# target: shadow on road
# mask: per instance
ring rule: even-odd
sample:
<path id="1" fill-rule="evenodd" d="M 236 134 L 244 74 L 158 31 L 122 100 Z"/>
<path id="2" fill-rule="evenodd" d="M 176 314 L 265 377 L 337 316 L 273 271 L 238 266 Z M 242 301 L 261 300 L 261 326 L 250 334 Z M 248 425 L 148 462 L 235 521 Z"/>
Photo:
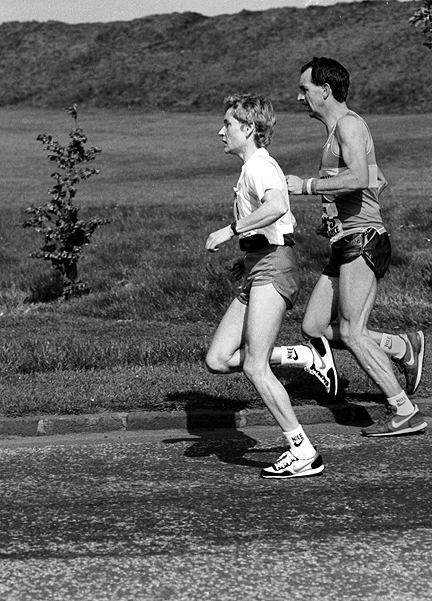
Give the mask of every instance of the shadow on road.
<path id="1" fill-rule="evenodd" d="M 258 468 L 268 466 L 271 461 L 256 461 L 244 457 L 245 454 L 258 453 L 281 453 L 284 449 L 280 447 L 257 447 L 258 443 L 255 439 L 247 435 L 238 428 L 237 423 L 239 410 L 245 408 L 246 404 L 238 402 L 233 406 L 232 400 L 217 398 L 219 410 L 215 411 L 215 396 L 200 394 L 198 408 L 196 395 L 191 398 L 188 394 L 184 405 L 187 417 L 187 427 L 190 437 L 164 439 L 164 444 L 172 444 L 186 442 L 192 443 L 184 451 L 184 457 L 196 458 L 207 457 L 213 455 L 217 457 L 221 462 Z M 214 412 L 212 423 L 212 411 Z"/>
<path id="2" fill-rule="evenodd" d="M 197 459 L 214 455 L 222 462 L 259 468 L 268 466 L 274 458 L 273 456 L 266 461 L 252 459 L 249 455 L 280 454 L 286 449 L 282 446 L 268 447 L 258 446 L 258 442 L 239 429 L 239 411 L 246 408 L 247 403 L 194 391 L 173 394 L 170 400 L 182 405 L 186 413 L 189 437 L 164 439 L 164 444 L 191 443 L 184 451 L 184 456 Z M 373 422 L 367 408 L 363 404 L 373 402 L 382 404 L 382 395 L 372 394 L 348 394 L 342 388 L 337 398 L 331 405 L 320 398 L 316 401 L 318 405 L 329 406 L 334 415 L 334 419 L 336 423 L 366 426 Z"/>

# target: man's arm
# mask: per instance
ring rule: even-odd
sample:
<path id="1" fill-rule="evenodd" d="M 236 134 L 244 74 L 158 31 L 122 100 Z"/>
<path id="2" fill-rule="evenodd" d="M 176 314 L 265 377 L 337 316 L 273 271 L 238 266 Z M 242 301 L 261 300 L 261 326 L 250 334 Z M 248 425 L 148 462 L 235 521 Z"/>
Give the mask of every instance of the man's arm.
<path id="1" fill-rule="evenodd" d="M 338 194 L 367 188 L 369 184 L 369 174 L 367 160 L 367 152 L 368 136 L 366 128 L 362 122 L 350 115 L 345 115 L 338 122 L 335 132 L 335 136 L 339 144 L 342 156 L 347 168 L 343 172 L 332 177 L 327 178 L 317 179 L 314 185 L 313 193 L 318 194 L 326 193 L 333 194 Z M 289 192 L 293 194 L 302 194 L 306 193 L 303 183 L 304 179 L 291 175 L 286 176 Z"/>
<path id="2" fill-rule="evenodd" d="M 265 193 L 261 201 L 261 206 L 246 217 L 239 219 L 236 223 L 236 228 L 237 234 L 245 233 L 249 231 L 265 227 L 275 222 L 287 212 L 288 208 L 286 201 L 281 191 L 277 189 L 268 189 Z M 208 251 L 213 251 L 217 250 L 217 246 L 227 241 L 235 235 L 230 225 L 229 225 L 210 234 L 206 242 L 205 247 Z"/>

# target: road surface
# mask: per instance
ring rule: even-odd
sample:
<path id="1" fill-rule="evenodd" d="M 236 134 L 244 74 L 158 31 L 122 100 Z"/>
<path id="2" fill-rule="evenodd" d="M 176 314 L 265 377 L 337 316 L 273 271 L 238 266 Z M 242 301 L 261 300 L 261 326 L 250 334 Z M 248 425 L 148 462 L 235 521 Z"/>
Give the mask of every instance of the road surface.
<path id="1" fill-rule="evenodd" d="M 2 527 L 0 546 L 0 597 L 1 601 L 297 601 L 387 601 L 424 601 L 432 599 L 432 510 L 431 478 L 432 434 L 382 439 L 364 439 L 355 427 L 330 424 L 304 427 L 324 457 L 326 468 L 322 476 L 281 481 L 261 480 L 260 468 L 273 462 L 283 450 L 279 429 L 270 426 L 241 430 L 132 432 L 0 440 L 0 515 Z"/>

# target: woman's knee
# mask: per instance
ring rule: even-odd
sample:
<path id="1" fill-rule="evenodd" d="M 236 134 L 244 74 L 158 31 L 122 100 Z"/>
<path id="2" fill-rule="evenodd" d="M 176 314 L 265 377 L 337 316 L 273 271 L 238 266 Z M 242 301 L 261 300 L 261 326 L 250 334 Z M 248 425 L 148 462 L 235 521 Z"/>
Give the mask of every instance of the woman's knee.
<path id="1" fill-rule="evenodd" d="M 223 358 L 219 353 L 210 350 L 207 354 L 205 360 L 205 364 L 208 371 L 213 374 L 218 374 L 231 373 L 228 365 L 228 360 Z"/>
<path id="2" fill-rule="evenodd" d="M 213 374 L 231 374 L 233 366 L 232 363 L 234 355 L 228 355 L 227 353 L 221 352 L 221 348 L 210 348 L 207 352 L 205 360 L 205 364 L 208 371 Z"/>
<path id="3" fill-rule="evenodd" d="M 301 332 L 304 339 L 308 340 L 322 336 L 325 332 L 325 328 L 313 318 L 311 319 L 306 316 L 303 320 L 301 327 Z"/>
<path id="4" fill-rule="evenodd" d="M 310 325 L 306 323 L 302 323 L 301 330 L 301 334 L 304 340 L 309 340 L 316 337 L 315 335 L 314 337 L 313 330 L 308 326 Z"/>

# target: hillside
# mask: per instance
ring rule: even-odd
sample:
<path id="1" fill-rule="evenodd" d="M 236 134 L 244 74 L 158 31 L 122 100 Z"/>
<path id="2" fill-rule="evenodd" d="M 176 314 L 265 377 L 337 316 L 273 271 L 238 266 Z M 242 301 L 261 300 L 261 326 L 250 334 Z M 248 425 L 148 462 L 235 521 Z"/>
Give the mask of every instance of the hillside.
<path id="1" fill-rule="evenodd" d="M 172 110 L 209 110 L 220 107 L 225 93 L 253 91 L 269 95 L 278 110 L 295 111 L 299 68 L 314 55 L 333 56 L 351 71 L 352 81 L 350 103 L 360 110 L 378 112 L 415 112 L 432 110 L 432 52 L 422 45 L 424 39 L 420 31 L 406 22 L 416 9 L 413 2 L 400 3 L 392 0 L 333 5 L 328 7 L 285 8 L 210 17 L 192 13 L 158 15 L 126 22 L 99 23 L 72 25 L 56 22 L 5 23 L 0 26 L 0 106 L 22 104 L 51 107 L 64 106 L 73 102 L 95 106 L 132 107 Z"/>

